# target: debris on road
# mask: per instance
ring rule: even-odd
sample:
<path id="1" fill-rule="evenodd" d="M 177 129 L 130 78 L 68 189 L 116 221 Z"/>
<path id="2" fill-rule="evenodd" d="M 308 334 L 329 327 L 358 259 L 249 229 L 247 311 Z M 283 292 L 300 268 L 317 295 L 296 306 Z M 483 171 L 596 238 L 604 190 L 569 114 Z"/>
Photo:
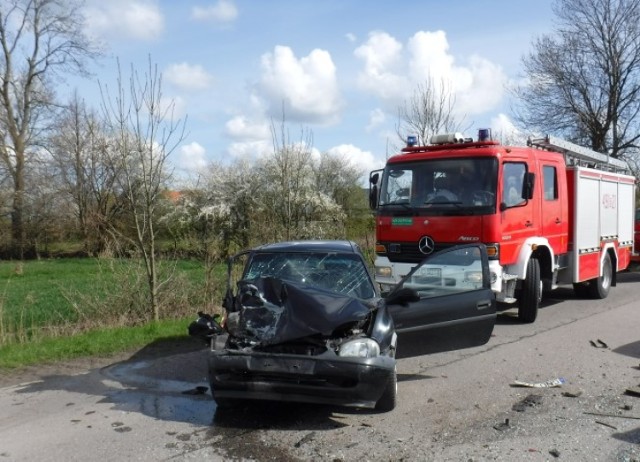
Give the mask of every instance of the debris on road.
<path id="1" fill-rule="evenodd" d="M 632 416 L 616 414 L 603 413 L 587 412 L 583 412 L 584 414 L 597 416 L 606 417 L 614 417 L 618 418 L 631 419 L 640 420 L 640 416 Z"/>
<path id="2" fill-rule="evenodd" d="M 201 395 L 205 394 L 208 390 L 208 387 L 204 386 L 197 386 L 195 388 L 183 391 L 182 394 L 189 395 Z"/>
<path id="3" fill-rule="evenodd" d="M 630 387 L 625 390 L 625 393 L 629 395 L 636 396 L 640 396 L 640 385 L 632 387 Z"/>
<path id="4" fill-rule="evenodd" d="M 549 454 L 556 458 L 558 458 L 560 455 L 560 451 L 554 448 L 554 449 L 549 450 Z"/>
<path id="5" fill-rule="evenodd" d="M 617 427 L 614 426 L 604 422 L 597 420 L 594 422 L 597 423 L 607 427 L 611 428 L 615 430 L 617 430 Z"/>
<path id="6" fill-rule="evenodd" d="M 569 389 L 562 391 L 561 395 L 567 397 L 576 398 L 582 395 L 583 391 L 577 388 L 569 388 Z"/>
<path id="7" fill-rule="evenodd" d="M 503 421 L 505 422 L 501 422 L 493 426 L 494 429 L 500 431 L 504 431 L 508 429 L 510 425 L 510 422 L 508 418 L 507 418 Z"/>
<path id="8" fill-rule="evenodd" d="M 600 339 L 597 339 L 597 341 L 590 340 L 590 344 L 594 347 L 597 348 L 601 348 L 608 349 L 608 345 Z"/>
<path id="9" fill-rule="evenodd" d="M 298 448 L 307 443 L 311 442 L 315 437 L 315 432 L 313 431 L 303 436 L 299 441 L 294 444 L 295 447 Z"/>
<path id="10" fill-rule="evenodd" d="M 548 380 L 549 381 L 535 383 L 531 382 L 527 382 L 516 380 L 510 386 L 517 387 L 543 388 L 559 387 L 567 381 L 563 378 L 556 378 L 558 379 Z"/>
<path id="11" fill-rule="evenodd" d="M 520 401 L 512 406 L 512 410 L 519 412 L 523 412 L 529 407 L 533 407 L 542 404 L 542 395 L 530 394 Z"/>

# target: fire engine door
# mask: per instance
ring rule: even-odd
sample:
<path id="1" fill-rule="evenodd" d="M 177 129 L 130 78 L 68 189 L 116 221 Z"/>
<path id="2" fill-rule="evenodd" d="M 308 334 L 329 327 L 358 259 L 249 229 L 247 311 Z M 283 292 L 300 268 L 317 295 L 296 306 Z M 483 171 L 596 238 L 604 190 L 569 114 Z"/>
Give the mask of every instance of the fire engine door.
<path id="1" fill-rule="evenodd" d="M 501 256 L 500 260 L 502 264 L 512 264 L 516 262 L 524 241 L 529 237 L 537 235 L 540 223 L 539 218 L 540 209 L 538 200 L 529 200 L 523 197 L 525 179 L 529 171 L 533 171 L 527 162 L 523 161 L 513 162 L 505 162 L 502 169 L 501 186 L 502 191 L 500 200 L 502 239 L 500 252 Z M 534 196 L 539 193 L 539 187 L 534 187 Z M 536 183 L 540 182 L 537 177 Z"/>
<path id="2" fill-rule="evenodd" d="M 567 244 L 568 222 L 566 218 L 565 202 L 564 197 L 566 196 L 565 183 L 558 181 L 559 168 L 557 162 L 549 161 L 545 161 L 542 165 L 541 171 L 542 175 L 540 184 L 542 200 L 541 215 L 542 235 L 547 238 L 551 247 L 556 255 L 562 254 L 567 252 Z"/>

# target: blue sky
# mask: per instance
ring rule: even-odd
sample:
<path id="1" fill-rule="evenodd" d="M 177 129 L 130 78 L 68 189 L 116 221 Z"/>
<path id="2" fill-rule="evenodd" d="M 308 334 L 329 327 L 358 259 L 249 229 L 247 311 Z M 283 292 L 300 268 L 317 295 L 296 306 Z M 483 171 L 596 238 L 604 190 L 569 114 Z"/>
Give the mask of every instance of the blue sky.
<path id="1" fill-rule="evenodd" d="M 92 67 L 95 76 L 87 80 L 70 79 L 60 93 L 77 88 L 89 104 L 98 107 L 100 100 L 97 82 L 115 86 L 117 58 L 126 72 L 131 65 L 144 72 L 150 58 L 163 74 L 163 94 L 174 100 L 180 116 L 188 116 L 187 138 L 170 158 L 179 171 L 200 172 L 211 162 L 225 162 L 238 158 L 256 158 L 272 150 L 270 127 L 273 120 L 280 123 L 283 108 L 292 139 L 297 140 L 302 129 L 312 132 L 314 149 L 342 154 L 366 172 L 383 164 L 389 144 L 400 145 L 395 131 L 399 106 L 429 74 L 451 83 L 456 96 L 457 108 L 473 129 L 489 126 L 495 130 L 508 130 L 509 101 L 505 86 L 521 78 L 521 58 L 530 50 L 533 38 L 552 29 L 551 0 L 422 1 L 338 0 L 86 0 L 87 32 L 106 45 L 107 55 Z"/>

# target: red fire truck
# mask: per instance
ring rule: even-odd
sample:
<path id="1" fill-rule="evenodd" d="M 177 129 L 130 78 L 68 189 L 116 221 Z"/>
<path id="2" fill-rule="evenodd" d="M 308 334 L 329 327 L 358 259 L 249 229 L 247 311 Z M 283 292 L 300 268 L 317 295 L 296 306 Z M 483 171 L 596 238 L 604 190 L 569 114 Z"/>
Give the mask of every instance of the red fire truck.
<path id="1" fill-rule="evenodd" d="M 433 136 L 429 146 L 416 146 L 415 137 L 410 137 L 402 152 L 388 159 L 384 169 L 370 172 L 370 205 L 376 212 L 376 245 L 375 276 L 383 289 L 394 284 L 424 257 L 438 250 L 459 244 L 481 242 L 487 246 L 490 258 L 492 288 L 503 308 L 518 306 L 518 318 L 524 322 L 534 322 L 543 293 L 564 284 L 572 284 L 576 294 L 582 297 L 605 298 L 611 286 L 616 286 L 616 273 L 627 268 L 631 259 L 634 242 L 635 180 L 625 162 L 551 136 L 539 139 L 530 139 L 526 146 L 505 146 L 491 139 L 490 129 L 481 129 L 477 141 L 457 133 Z M 448 288 L 453 291 L 474 283 L 478 272 L 444 265 L 425 276 L 436 286 Z"/>

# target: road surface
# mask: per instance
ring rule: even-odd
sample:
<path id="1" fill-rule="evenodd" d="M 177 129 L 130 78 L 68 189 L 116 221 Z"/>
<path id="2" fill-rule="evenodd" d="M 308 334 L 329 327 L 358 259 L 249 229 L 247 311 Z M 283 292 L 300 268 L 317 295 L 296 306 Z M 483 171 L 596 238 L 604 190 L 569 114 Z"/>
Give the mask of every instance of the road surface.
<path id="1" fill-rule="evenodd" d="M 624 273 L 605 300 L 577 300 L 570 289 L 560 289 L 545 299 L 536 324 L 518 324 L 515 310 L 500 314 L 492 339 L 483 347 L 399 360 L 399 407 L 389 413 L 320 406 L 265 404 L 218 411 L 209 393 L 196 387 L 206 387 L 205 350 L 194 342 L 160 350 L 149 348 L 102 368 L 45 368 L 38 380 L 20 383 L 5 377 L 0 383 L 13 383 L 0 389 L 0 461 L 244 460 L 313 461 L 392 460 L 483 461 L 487 460 L 640 461 L 640 397 L 624 392 L 629 388 L 640 385 L 640 274 Z M 559 388 L 532 388 L 511 386 L 516 381 L 537 383 L 560 378 L 566 382 Z"/>

